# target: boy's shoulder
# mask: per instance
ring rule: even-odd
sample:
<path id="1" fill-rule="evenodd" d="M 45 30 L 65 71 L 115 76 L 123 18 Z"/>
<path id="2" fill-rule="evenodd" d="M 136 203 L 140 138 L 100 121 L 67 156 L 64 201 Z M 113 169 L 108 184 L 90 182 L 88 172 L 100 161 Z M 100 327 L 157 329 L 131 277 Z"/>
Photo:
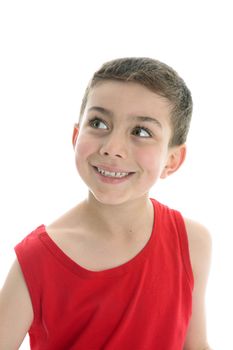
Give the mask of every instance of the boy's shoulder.
<path id="1" fill-rule="evenodd" d="M 69 232 L 76 230 L 75 231 L 82 229 L 83 223 L 84 223 L 82 209 L 82 203 L 80 203 L 63 214 L 47 225 L 46 226 L 46 231 L 48 231 L 52 234 L 53 232 L 54 236 L 58 231 L 60 233 L 64 231 Z"/>
<path id="2" fill-rule="evenodd" d="M 86 236 L 85 221 L 83 217 L 82 206 L 79 204 L 63 214 L 47 225 L 45 225 L 45 230 L 48 235 L 56 244 L 62 248 L 67 245 L 73 245 L 74 241 L 78 242 L 83 240 L 82 237 Z"/>
<path id="3" fill-rule="evenodd" d="M 204 226 L 198 222 L 187 218 L 184 218 L 188 238 L 190 257 L 194 274 L 200 275 L 200 273 L 204 272 L 209 269 L 210 259 L 211 258 L 212 240 L 209 230 Z"/>
<path id="4" fill-rule="evenodd" d="M 184 219 L 188 238 L 189 246 L 190 258 L 192 266 L 194 281 L 194 285 L 192 307 L 193 311 L 191 321 L 190 319 L 189 327 L 185 342 L 184 349 L 190 349 L 194 346 L 204 344 L 201 346 L 209 349 L 208 345 L 204 346 L 207 342 L 205 319 L 205 297 L 211 262 L 212 240 L 208 229 L 199 223 L 189 219 Z"/>

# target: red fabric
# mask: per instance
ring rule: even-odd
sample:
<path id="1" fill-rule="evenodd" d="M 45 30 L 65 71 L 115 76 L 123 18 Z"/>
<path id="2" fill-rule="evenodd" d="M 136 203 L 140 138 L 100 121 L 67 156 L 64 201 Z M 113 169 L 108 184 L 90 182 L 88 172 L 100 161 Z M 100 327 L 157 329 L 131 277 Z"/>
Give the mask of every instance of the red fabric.
<path id="1" fill-rule="evenodd" d="M 31 349 L 36 350 L 145 350 L 182 350 L 191 313 L 192 305 L 193 276 L 190 262 L 187 235 L 181 214 L 167 207 L 152 199 L 155 215 L 153 230 L 150 239 L 146 245 L 134 258 L 120 266 L 99 272 L 90 271 L 80 266 L 63 253 L 47 234 L 44 225 L 40 226 L 15 247 L 16 253 L 24 275 L 30 294 L 34 310 L 34 320 L 29 332 L 30 336 Z"/>

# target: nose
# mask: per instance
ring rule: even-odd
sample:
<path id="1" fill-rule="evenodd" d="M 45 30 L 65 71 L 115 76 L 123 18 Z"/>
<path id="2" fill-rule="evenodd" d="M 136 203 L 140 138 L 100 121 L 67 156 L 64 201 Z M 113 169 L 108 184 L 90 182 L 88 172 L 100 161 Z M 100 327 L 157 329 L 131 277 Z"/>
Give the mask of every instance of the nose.
<path id="1" fill-rule="evenodd" d="M 102 156 L 106 156 L 113 157 L 123 158 L 123 159 L 127 157 L 127 147 L 126 142 L 119 133 L 115 132 L 107 136 L 106 137 L 103 142 L 100 149 L 100 153 Z"/>

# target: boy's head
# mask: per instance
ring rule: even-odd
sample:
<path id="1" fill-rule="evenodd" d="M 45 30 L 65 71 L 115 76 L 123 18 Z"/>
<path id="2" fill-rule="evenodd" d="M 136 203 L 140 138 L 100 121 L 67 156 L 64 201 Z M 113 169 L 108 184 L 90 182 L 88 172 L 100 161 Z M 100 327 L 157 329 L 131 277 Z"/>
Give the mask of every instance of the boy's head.
<path id="1" fill-rule="evenodd" d="M 191 94 L 182 78 L 169 66 L 159 61 L 149 58 L 133 57 L 131 58 L 122 58 L 113 60 L 105 63 L 94 74 L 86 89 L 82 102 L 80 112 L 80 122 L 84 113 L 90 90 L 100 82 L 111 80 L 114 80 L 139 83 L 159 95 L 166 98 L 171 104 L 171 121 L 172 135 L 169 146 L 176 146 L 185 144 L 189 128 L 192 112 L 192 106 L 193 106 Z"/>

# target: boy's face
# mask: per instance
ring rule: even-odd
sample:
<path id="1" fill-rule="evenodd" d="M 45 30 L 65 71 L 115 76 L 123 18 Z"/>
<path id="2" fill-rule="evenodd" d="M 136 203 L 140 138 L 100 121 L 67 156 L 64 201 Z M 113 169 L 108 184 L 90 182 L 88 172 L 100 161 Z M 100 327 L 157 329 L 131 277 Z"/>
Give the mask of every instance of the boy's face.
<path id="1" fill-rule="evenodd" d="M 97 200 L 106 204 L 119 204 L 148 195 L 149 190 L 159 178 L 164 178 L 171 173 L 177 170 L 185 158 L 185 146 L 169 148 L 169 142 L 172 132 L 170 124 L 170 115 L 171 107 L 168 101 L 140 84 L 130 82 L 104 81 L 91 88 L 81 124 L 75 130 L 74 144 L 75 148 L 76 164 L 79 174 Z"/>

